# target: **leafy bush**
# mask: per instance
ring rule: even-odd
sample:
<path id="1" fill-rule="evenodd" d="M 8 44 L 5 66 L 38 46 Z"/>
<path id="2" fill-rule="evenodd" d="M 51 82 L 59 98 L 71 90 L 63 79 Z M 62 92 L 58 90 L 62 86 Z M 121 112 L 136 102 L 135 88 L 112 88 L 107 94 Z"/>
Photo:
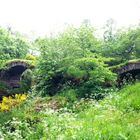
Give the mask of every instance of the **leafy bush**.
<path id="1" fill-rule="evenodd" d="M 30 44 L 28 40 L 27 42 L 27 38 L 26 38 L 22 35 L 18 33 L 17 32 L 13 34 L 14 33 L 10 30 L 4 29 L 1 27 L 0 28 L 0 59 L 3 60 L 11 59 L 16 58 L 24 58 L 28 52 L 31 45 Z"/>
<path id="2" fill-rule="evenodd" d="M 20 82 L 21 90 L 22 92 L 26 92 L 29 91 L 30 87 L 31 89 L 32 79 L 32 71 L 29 69 L 28 69 L 24 71 L 21 76 Z"/>
<path id="3" fill-rule="evenodd" d="M 27 54 L 25 58 L 26 60 L 30 60 L 35 61 L 36 59 L 36 57 L 30 54 Z"/>
<path id="4" fill-rule="evenodd" d="M 83 26 L 78 30 L 74 30 L 73 28 L 72 32 L 68 31 L 65 32 L 56 37 L 37 40 L 37 42 L 41 49 L 41 56 L 38 62 L 37 70 L 35 76 L 36 74 L 37 88 L 39 92 L 40 90 L 43 95 L 48 94 L 53 95 L 62 90 L 68 88 L 79 88 L 81 91 L 81 96 L 84 96 L 86 94 L 90 94 L 91 92 L 95 92 L 97 89 L 104 88 L 106 82 L 110 82 L 113 86 L 113 82 L 115 79 L 115 74 L 112 73 L 103 62 L 107 60 L 106 59 L 92 52 L 97 46 L 98 48 L 97 42 L 98 42 L 93 35 L 93 33 L 90 27 L 83 27 Z M 83 87 L 84 91 L 82 93 L 82 89 Z M 90 38 L 86 38 L 87 36 Z"/>
<path id="5" fill-rule="evenodd" d="M 4 82 L 0 81 L 0 90 L 7 90 L 8 88 L 6 84 Z"/>

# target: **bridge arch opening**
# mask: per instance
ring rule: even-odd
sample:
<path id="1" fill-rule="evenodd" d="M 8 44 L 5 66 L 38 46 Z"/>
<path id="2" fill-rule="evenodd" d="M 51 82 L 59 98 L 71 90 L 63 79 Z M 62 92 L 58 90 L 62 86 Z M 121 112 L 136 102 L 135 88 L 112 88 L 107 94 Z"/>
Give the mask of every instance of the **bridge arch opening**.
<path id="1" fill-rule="evenodd" d="M 20 80 L 22 73 L 28 68 L 22 65 L 17 65 L 15 66 L 10 68 L 6 73 L 7 79 L 5 80 L 8 80 L 9 86 L 13 88 L 19 88 L 20 86 Z"/>
<path id="2" fill-rule="evenodd" d="M 30 68 L 31 64 L 30 66 L 28 63 L 21 61 L 14 61 L 16 62 L 12 62 L 8 64 L 7 65 L 7 69 L 4 70 L 0 72 L 0 81 L 7 85 L 11 90 L 12 87 L 12 89 L 16 88 L 20 88 L 20 84 L 21 86 L 20 82 L 21 76 L 24 72 L 26 69 Z"/>
<path id="3" fill-rule="evenodd" d="M 22 73 L 28 68 L 21 65 L 16 65 L 18 66 L 11 67 L 8 71 L 9 76 L 17 76 L 22 74 Z"/>
<path id="4" fill-rule="evenodd" d="M 135 69 L 128 71 L 120 74 L 119 76 L 122 80 L 123 79 L 126 78 L 124 79 L 132 78 L 134 80 L 140 80 L 140 69 Z"/>

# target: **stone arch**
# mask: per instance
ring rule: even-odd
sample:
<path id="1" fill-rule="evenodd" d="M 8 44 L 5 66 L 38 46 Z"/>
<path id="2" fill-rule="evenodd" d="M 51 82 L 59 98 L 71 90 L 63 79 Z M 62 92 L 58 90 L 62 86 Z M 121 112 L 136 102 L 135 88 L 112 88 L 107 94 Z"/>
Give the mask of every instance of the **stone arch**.
<path id="1" fill-rule="evenodd" d="M 137 62 L 133 63 L 129 63 L 121 67 L 117 70 L 117 72 L 119 75 L 130 72 L 131 71 L 140 70 L 140 62 Z"/>
<path id="2" fill-rule="evenodd" d="M 13 88 L 20 88 L 20 78 L 22 74 L 25 70 L 31 68 L 32 70 L 32 65 L 31 65 L 28 63 L 24 61 L 20 61 L 20 60 L 18 61 L 14 61 L 6 64 L 6 69 L 1 71 L 1 74 L 0 81 L 4 82 L 8 87 Z"/>
<path id="3" fill-rule="evenodd" d="M 125 77 L 126 80 L 128 80 L 128 77 L 131 76 L 131 79 L 135 81 L 137 78 L 139 78 L 138 75 L 140 76 L 140 61 L 136 62 L 131 62 L 130 64 L 130 62 L 126 64 L 115 70 L 118 75 L 118 82 L 120 82 L 119 85 L 121 83 L 122 85 L 122 81 Z"/>

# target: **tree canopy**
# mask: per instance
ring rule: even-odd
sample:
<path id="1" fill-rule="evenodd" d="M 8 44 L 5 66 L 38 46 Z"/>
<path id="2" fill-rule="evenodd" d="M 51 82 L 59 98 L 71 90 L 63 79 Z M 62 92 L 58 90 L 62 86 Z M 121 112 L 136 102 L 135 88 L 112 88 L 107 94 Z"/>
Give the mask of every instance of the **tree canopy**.
<path id="1" fill-rule="evenodd" d="M 4 28 L 0 27 L 0 60 L 6 60 L 18 58 L 24 58 L 29 51 L 30 46 L 30 42 L 22 35 L 17 32 L 11 32 L 13 31 L 6 29 L 2 29 Z"/>

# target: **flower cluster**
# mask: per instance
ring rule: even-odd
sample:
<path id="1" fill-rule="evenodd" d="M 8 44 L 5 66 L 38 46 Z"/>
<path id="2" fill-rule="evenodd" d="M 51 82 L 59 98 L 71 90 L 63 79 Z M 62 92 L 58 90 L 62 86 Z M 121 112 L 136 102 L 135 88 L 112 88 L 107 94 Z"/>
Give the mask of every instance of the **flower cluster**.
<path id="1" fill-rule="evenodd" d="M 25 94 L 17 94 L 13 97 L 11 96 L 7 97 L 3 97 L 2 102 L 0 104 L 0 112 L 7 111 L 9 111 L 14 107 L 20 106 L 27 98 L 27 95 Z"/>

